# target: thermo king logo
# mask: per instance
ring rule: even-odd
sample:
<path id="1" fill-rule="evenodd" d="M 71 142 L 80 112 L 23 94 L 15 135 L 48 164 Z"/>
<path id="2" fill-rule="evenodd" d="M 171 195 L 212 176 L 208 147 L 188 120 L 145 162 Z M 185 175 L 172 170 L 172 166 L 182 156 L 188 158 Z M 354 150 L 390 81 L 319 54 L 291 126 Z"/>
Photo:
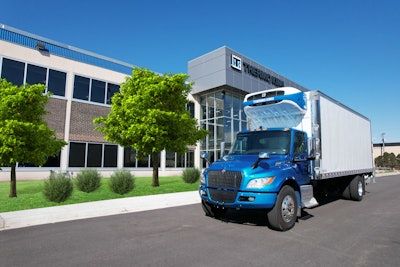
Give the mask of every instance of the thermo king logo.
<path id="1" fill-rule="evenodd" d="M 242 70 L 242 65 L 241 58 L 237 56 L 232 54 L 231 57 L 231 67 L 236 69 L 240 71 Z"/>

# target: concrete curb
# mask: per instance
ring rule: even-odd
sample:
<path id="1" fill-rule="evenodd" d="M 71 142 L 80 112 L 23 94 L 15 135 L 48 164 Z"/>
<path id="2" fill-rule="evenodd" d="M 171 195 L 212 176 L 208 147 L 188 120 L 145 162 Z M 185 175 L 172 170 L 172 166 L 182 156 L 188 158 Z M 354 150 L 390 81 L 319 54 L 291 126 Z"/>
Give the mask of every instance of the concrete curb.
<path id="1" fill-rule="evenodd" d="M 52 223 L 75 220 L 106 216 L 150 210 L 166 208 L 200 203 L 200 198 L 197 191 L 185 192 L 126 198 L 91 202 L 53 207 L 0 213 L 0 230 L 4 230 Z"/>

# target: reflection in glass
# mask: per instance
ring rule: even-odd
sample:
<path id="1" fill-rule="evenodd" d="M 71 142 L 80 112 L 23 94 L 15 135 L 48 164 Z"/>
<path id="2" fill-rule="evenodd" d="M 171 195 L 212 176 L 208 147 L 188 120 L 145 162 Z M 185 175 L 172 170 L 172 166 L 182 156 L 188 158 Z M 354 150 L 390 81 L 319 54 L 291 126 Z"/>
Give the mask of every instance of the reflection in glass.
<path id="1" fill-rule="evenodd" d="M 244 95 L 235 94 L 226 90 L 205 94 L 200 97 L 201 116 L 200 123 L 201 127 L 208 130 L 209 134 L 205 139 L 201 141 L 201 151 L 207 151 L 210 156 L 211 161 L 216 160 L 220 155 L 221 143 L 224 142 L 226 149 L 230 149 L 232 141 L 237 132 L 246 129 L 246 118 L 241 107 Z"/>
<path id="2" fill-rule="evenodd" d="M 3 58 L 1 76 L 1 78 L 5 78 L 7 81 L 12 83 L 13 85 L 20 86 L 24 84 L 24 77 L 25 63 L 5 58 Z"/>
<path id="3" fill-rule="evenodd" d="M 49 90 L 52 94 L 60 96 L 65 96 L 66 78 L 66 74 L 67 73 L 50 69 L 49 68 L 48 87 L 48 92 Z"/>

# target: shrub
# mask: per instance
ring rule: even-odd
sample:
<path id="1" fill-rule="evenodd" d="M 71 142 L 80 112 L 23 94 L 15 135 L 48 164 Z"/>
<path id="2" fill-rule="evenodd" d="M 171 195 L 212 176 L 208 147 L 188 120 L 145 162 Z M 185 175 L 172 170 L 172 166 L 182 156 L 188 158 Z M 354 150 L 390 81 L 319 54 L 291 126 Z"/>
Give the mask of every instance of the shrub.
<path id="1" fill-rule="evenodd" d="M 69 198 L 72 194 L 73 190 L 73 184 L 70 178 L 66 177 L 65 175 L 60 173 L 56 174 L 52 173 L 47 181 L 45 181 L 44 186 L 44 195 L 47 200 L 58 203 L 63 202 Z"/>
<path id="2" fill-rule="evenodd" d="M 93 169 L 85 169 L 78 173 L 75 180 L 75 184 L 78 190 L 88 193 L 92 192 L 99 188 L 101 185 L 101 176 L 97 170 Z"/>
<path id="3" fill-rule="evenodd" d="M 183 177 L 184 182 L 192 184 L 198 181 L 200 177 L 200 170 L 196 168 L 187 168 L 183 171 L 182 175 L 182 179 Z"/>
<path id="4" fill-rule="evenodd" d="M 129 171 L 125 170 L 118 170 L 112 174 L 109 180 L 109 186 L 112 192 L 122 195 L 127 193 L 134 189 L 134 177 Z"/>

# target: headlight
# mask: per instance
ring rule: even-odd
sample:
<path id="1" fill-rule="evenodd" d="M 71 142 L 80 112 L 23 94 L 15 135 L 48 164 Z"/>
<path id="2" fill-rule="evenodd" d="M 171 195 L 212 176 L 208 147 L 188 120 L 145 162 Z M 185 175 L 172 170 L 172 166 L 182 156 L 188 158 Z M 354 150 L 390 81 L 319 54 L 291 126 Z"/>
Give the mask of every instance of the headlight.
<path id="1" fill-rule="evenodd" d="M 272 177 L 268 177 L 255 179 L 251 180 L 247 185 L 246 188 L 263 188 L 263 187 L 272 183 L 275 177 L 273 175 Z"/>
<path id="2" fill-rule="evenodd" d="M 204 175 L 205 169 L 203 169 L 200 176 L 200 184 L 205 184 L 205 176 Z"/>

